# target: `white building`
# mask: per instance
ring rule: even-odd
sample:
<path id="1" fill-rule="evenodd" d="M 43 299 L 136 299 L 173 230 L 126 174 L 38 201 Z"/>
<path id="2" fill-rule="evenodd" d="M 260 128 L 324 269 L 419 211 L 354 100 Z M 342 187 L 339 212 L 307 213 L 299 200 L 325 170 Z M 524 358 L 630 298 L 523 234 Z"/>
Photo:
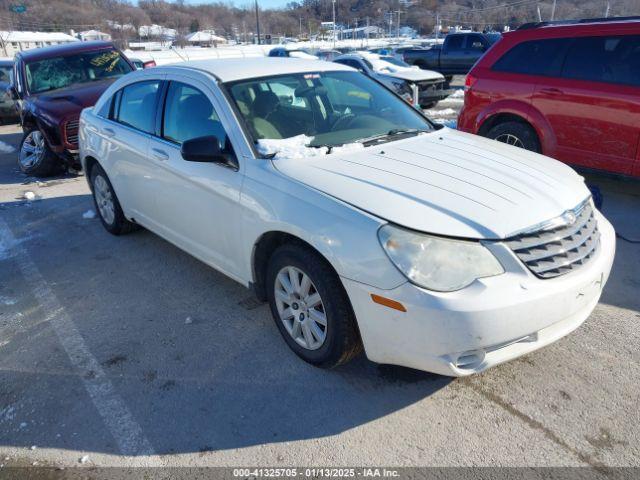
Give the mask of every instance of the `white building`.
<path id="1" fill-rule="evenodd" d="M 171 40 L 175 39 L 177 33 L 175 29 L 166 28 L 160 25 L 152 24 L 154 25 L 146 25 L 140 26 L 138 33 L 140 37 L 145 38 L 158 38 L 164 40 Z"/>
<path id="2" fill-rule="evenodd" d="M 79 41 L 77 38 L 62 32 L 42 32 L 20 31 L 0 31 L 0 55 L 12 57 L 16 52 L 31 49 Z"/>
<path id="3" fill-rule="evenodd" d="M 214 46 L 221 43 L 226 43 L 226 39 L 222 37 L 215 35 L 215 30 L 204 30 L 188 34 L 185 38 L 187 43 L 193 46 L 209 47 Z"/>
<path id="4" fill-rule="evenodd" d="M 83 41 L 111 41 L 112 38 L 110 34 L 106 33 L 96 30 L 89 30 L 78 33 L 78 37 Z"/>

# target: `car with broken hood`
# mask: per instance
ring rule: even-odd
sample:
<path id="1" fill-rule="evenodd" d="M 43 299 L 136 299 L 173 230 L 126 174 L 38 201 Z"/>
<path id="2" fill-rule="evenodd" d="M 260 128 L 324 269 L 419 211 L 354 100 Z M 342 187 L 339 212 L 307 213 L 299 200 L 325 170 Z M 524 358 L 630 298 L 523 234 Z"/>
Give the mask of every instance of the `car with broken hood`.
<path id="1" fill-rule="evenodd" d="M 449 96 L 452 92 L 443 75 L 434 71 L 422 70 L 417 67 L 413 67 L 390 55 L 384 55 L 368 52 L 357 52 L 340 56 L 334 59 L 335 62 L 355 68 L 362 73 L 383 83 L 395 91 L 413 105 L 423 108 L 432 108 L 441 100 Z"/>
<path id="2" fill-rule="evenodd" d="M 113 81 L 135 69 L 128 59 L 110 42 L 78 42 L 18 52 L 15 57 L 12 84 L 10 88 L 12 97 L 17 101 L 24 135 L 19 148 L 18 165 L 23 173 L 39 176 L 48 176 L 66 167 L 79 169 L 78 152 L 78 123 L 81 110 L 93 104 Z"/>
<path id="3" fill-rule="evenodd" d="M 585 182 L 568 166 L 538 154 L 437 125 L 378 82 L 338 63 L 271 58 L 193 61 L 134 72 L 113 83 L 93 107 L 83 110 L 80 121 L 80 154 L 101 223 L 110 234 L 121 235 L 143 226 L 247 287 L 270 306 L 275 325 L 290 348 L 305 361 L 321 367 L 336 367 L 364 351 L 371 361 L 405 366 L 452 376 L 470 375 L 548 345 L 579 327 L 594 310 L 609 275 L 614 256 L 616 232 L 595 206 Z"/>

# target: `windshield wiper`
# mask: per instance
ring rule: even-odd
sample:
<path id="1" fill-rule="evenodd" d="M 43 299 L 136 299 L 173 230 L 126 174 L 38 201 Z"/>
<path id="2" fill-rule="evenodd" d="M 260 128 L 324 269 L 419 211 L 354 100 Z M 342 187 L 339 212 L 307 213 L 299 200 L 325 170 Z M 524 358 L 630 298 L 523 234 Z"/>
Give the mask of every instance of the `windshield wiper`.
<path id="1" fill-rule="evenodd" d="M 409 135 L 422 133 L 429 132 L 429 130 L 420 129 L 414 128 L 410 128 L 402 129 L 396 128 L 398 129 L 392 129 L 385 133 L 363 138 L 355 141 L 365 145 L 373 143 L 381 142 L 384 140 L 389 141 L 389 139 L 395 136 L 404 135 Z"/>

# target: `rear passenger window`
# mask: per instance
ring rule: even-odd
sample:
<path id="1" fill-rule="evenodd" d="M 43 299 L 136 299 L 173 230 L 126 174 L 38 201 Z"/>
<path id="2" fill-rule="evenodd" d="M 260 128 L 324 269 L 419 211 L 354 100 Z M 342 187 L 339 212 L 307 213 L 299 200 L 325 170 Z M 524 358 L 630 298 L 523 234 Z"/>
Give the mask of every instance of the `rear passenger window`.
<path id="1" fill-rule="evenodd" d="M 139 130 L 143 132 L 152 134 L 155 132 L 156 102 L 159 89 L 160 81 L 147 81 L 128 85 L 118 92 L 116 99 L 117 107 L 114 112 L 113 118 L 118 122 Z"/>
<path id="2" fill-rule="evenodd" d="M 167 94 L 163 118 L 163 138 L 180 144 L 187 140 L 207 136 L 217 136 L 222 150 L 227 150 L 231 148 L 225 131 L 219 118 L 207 96 L 196 88 L 179 82 L 171 82 Z"/>
<path id="3" fill-rule="evenodd" d="M 493 65 L 492 70 L 501 72 L 548 76 L 559 76 L 561 70 L 565 52 L 570 40 L 566 39 L 548 39 L 523 42 L 517 45 L 508 51 L 498 60 Z"/>
<path id="4" fill-rule="evenodd" d="M 578 38 L 574 40 L 568 50 L 562 73 L 563 77 L 580 80 L 624 84 L 640 86 L 640 36 L 618 36 L 616 37 L 592 37 Z"/>

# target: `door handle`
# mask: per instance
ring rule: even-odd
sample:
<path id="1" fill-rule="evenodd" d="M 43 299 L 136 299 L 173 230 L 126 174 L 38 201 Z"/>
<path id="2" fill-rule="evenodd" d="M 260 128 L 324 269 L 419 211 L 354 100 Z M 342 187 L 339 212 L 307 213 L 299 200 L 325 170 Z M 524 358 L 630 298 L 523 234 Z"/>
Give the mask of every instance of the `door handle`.
<path id="1" fill-rule="evenodd" d="M 156 148 L 152 148 L 152 152 L 154 157 L 159 160 L 164 161 L 168 160 L 169 159 L 169 155 L 164 151 Z"/>
<path id="2" fill-rule="evenodd" d="M 115 136 L 115 132 L 113 129 L 109 128 L 105 128 L 104 127 L 103 132 L 107 137 L 113 137 Z"/>
<path id="3" fill-rule="evenodd" d="M 549 95 L 563 95 L 564 92 L 562 90 L 555 88 L 544 88 L 540 90 L 541 93 Z"/>

